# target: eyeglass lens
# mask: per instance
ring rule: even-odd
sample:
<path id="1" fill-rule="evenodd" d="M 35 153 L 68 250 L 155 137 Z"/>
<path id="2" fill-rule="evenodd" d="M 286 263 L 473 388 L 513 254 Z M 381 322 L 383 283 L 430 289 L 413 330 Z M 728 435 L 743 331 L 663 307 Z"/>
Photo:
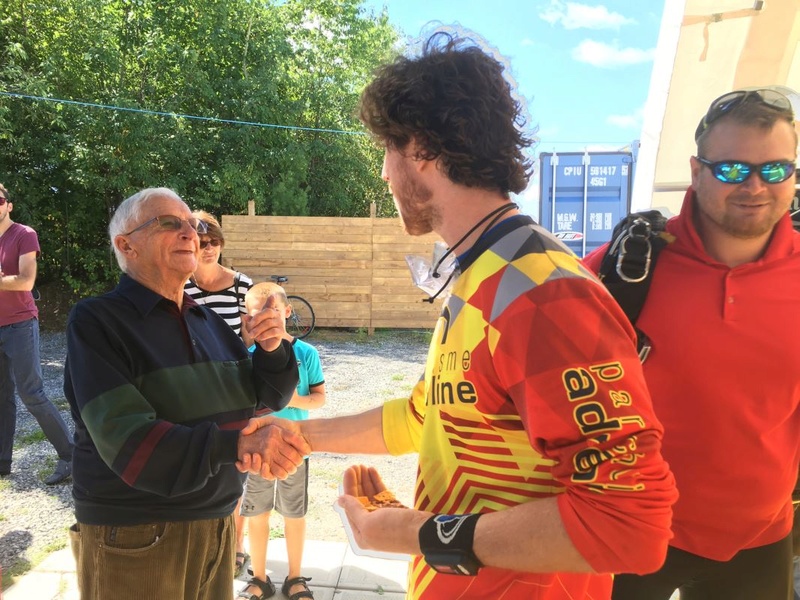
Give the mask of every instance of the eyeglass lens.
<path id="1" fill-rule="evenodd" d="M 763 182 L 770 184 L 776 184 L 787 180 L 795 172 L 795 167 L 794 163 L 786 162 L 775 162 L 765 163 L 758 165 L 742 162 L 734 162 L 703 163 L 708 165 L 717 179 L 725 183 L 737 184 L 745 181 L 751 176 L 753 172 L 756 172 Z"/>
<path id="2" fill-rule="evenodd" d="M 218 239 L 209 239 L 211 240 L 206 240 L 200 241 L 199 245 L 201 249 L 204 249 L 210 245 L 213 247 L 217 247 L 220 246 L 220 240 Z"/>
<path id="3" fill-rule="evenodd" d="M 194 217 L 190 217 L 187 219 L 182 219 L 174 215 L 163 215 L 153 218 L 141 224 L 124 235 L 129 235 L 145 228 L 154 222 L 157 223 L 160 229 L 168 231 L 181 231 L 184 222 L 188 223 L 190 227 L 199 234 L 203 234 L 207 233 L 207 223 Z"/>
<path id="4" fill-rule="evenodd" d="M 156 220 L 161 228 L 166 230 L 175 231 L 181 230 L 184 222 L 188 222 L 189 226 L 197 232 L 202 233 L 207 232 L 206 223 L 194 217 L 190 217 L 185 220 L 173 215 L 157 216 Z"/>
<path id="5" fill-rule="evenodd" d="M 0 197 L 0 206 L 4 205 L 8 200 L 8 198 L 1 196 Z"/>

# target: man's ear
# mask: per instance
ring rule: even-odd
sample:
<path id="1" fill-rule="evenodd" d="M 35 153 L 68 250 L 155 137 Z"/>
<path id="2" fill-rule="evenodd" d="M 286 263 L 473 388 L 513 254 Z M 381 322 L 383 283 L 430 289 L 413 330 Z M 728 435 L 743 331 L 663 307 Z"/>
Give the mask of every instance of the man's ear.
<path id="1" fill-rule="evenodd" d="M 128 240 L 123 235 L 119 235 L 115 237 L 114 242 L 115 248 L 125 256 L 130 256 L 135 255 L 136 250 L 131 246 Z"/>
<path id="2" fill-rule="evenodd" d="M 414 170 L 416 170 L 419 174 L 425 172 L 431 169 L 437 169 L 440 161 L 440 158 L 432 159 L 427 159 L 417 158 L 420 151 L 420 147 L 415 139 L 412 139 L 405 148 L 405 155 L 413 158 L 412 165 Z"/>
<path id="3" fill-rule="evenodd" d="M 690 158 L 690 167 L 692 186 L 695 189 L 697 189 L 697 184 L 699 180 L 701 172 L 704 166 L 696 157 L 692 156 Z"/>

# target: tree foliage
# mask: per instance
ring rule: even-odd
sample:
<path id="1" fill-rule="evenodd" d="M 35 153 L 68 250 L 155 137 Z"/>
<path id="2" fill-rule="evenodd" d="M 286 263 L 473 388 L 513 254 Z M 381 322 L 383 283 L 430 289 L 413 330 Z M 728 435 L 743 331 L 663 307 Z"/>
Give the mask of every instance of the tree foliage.
<path id="1" fill-rule="evenodd" d="M 43 251 L 40 279 L 66 278 L 74 290 L 87 293 L 107 288 L 117 276 L 106 233 L 109 216 L 122 200 L 142 187 L 165 186 L 175 189 L 191 206 L 219 214 L 243 214 L 253 199 L 260 214 L 287 215 L 365 216 L 374 200 L 383 216 L 395 210 L 379 177 L 381 154 L 363 133 L 355 115 L 358 96 L 373 69 L 393 55 L 399 38 L 384 14 L 371 14 L 356 0 L 7 0 L 0 5 L 0 176 L 14 200 L 14 218 L 38 228 Z"/>

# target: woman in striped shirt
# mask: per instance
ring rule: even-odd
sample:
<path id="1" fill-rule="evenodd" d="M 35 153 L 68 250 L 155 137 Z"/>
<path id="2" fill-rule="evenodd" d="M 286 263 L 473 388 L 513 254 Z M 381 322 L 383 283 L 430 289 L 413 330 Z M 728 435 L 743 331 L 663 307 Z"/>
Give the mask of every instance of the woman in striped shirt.
<path id="1" fill-rule="evenodd" d="M 185 292 L 198 303 L 206 306 L 223 318 L 234 331 L 241 336 L 248 348 L 253 344 L 253 340 L 242 327 L 242 315 L 246 313 L 244 299 L 247 292 L 254 282 L 247 275 L 221 265 L 219 261 L 224 244 L 224 236 L 219 221 L 207 211 L 194 211 L 192 215 L 207 224 L 207 234 L 199 234 L 200 244 L 200 253 L 196 270 L 185 286 Z M 240 514 L 241 497 L 234 512 L 236 535 L 236 554 L 235 577 L 239 576 L 244 571 L 250 558 L 244 548 L 245 517 Z"/>
<path id="2" fill-rule="evenodd" d="M 224 244 L 224 236 L 218 220 L 212 215 L 204 211 L 195 211 L 192 215 L 207 224 L 207 234 L 200 234 L 200 254 L 196 271 L 185 285 L 185 292 L 199 304 L 204 305 L 222 317 L 235 332 L 240 335 L 248 346 L 252 344 L 242 326 L 241 316 L 245 313 L 244 297 L 253 283 L 248 276 L 220 264 L 219 260 Z"/>

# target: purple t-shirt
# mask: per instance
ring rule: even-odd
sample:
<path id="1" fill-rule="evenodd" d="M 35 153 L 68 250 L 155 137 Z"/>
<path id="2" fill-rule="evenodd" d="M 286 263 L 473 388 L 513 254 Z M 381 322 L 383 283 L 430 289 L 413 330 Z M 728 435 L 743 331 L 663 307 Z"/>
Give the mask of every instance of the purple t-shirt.
<path id="1" fill-rule="evenodd" d="M 9 229 L 0 237 L 0 268 L 5 276 L 19 275 L 19 257 L 34 251 L 38 258 L 40 250 L 37 233 L 30 227 L 14 222 Z M 10 291 L 0 290 L 0 326 L 3 326 L 28 320 L 32 318 L 38 318 L 38 310 L 30 291 Z"/>

